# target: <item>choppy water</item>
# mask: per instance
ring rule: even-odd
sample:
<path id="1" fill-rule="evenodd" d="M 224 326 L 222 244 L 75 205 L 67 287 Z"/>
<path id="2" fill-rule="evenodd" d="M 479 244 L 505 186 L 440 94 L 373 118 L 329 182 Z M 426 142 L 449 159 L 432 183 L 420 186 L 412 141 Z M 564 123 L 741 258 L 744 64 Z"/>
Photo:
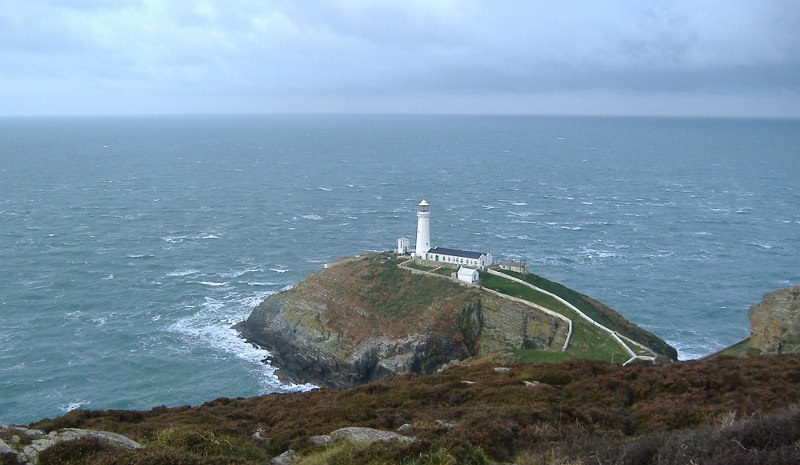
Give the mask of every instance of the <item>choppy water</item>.
<path id="1" fill-rule="evenodd" d="M 432 245 L 491 251 L 496 258 L 527 259 L 532 271 L 599 299 L 677 347 L 683 359 L 700 356 L 747 335 L 747 309 L 766 292 L 800 282 L 797 264 L 800 239 L 800 121 L 495 117 L 248 117 L 77 119 L 0 119 L 0 422 L 29 422 L 73 409 L 148 408 L 157 405 L 197 404 L 221 396 L 245 396 L 298 388 L 280 386 L 269 367 L 260 362 L 268 354 L 244 344 L 229 327 L 245 318 L 261 298 L 292 286 L 336 257 L 393 248 L 397 237 L 416 233 L 416 205 L 423 197 L 431 203 Z"/>

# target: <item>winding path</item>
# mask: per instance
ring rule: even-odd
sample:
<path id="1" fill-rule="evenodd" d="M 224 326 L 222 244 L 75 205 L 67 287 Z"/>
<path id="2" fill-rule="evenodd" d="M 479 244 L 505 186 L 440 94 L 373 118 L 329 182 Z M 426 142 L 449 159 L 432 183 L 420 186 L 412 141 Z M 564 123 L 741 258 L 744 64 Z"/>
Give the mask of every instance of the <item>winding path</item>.
<path id="1" fill-rule="evenodd" d="M 642 344 L 618 333 L 618 332 L 611 329 L 595 321 L 579 309 L 561 297 L 525 281 L 491 269 L 484 270 L 489 273 L 512 281 L 526 286 L 536 291 L 547 295 L 554 298 L 566 306 L 588 322 L 607 333 L 628 353 L 630 357 L 623 365 L 624 366 L 636 361 L 646 361 L 651 362 L 655 360 L 656 356 L 655 352 Z M 638 355 L 625 341 L 627 341 L 652 355 L 646 356 Z M 571 333 L 572 325 L 570 325 L 570 335 Z"/>
<path id="2" fill-rule="evenodd" d="M 572 304 L 559 296 L 518 278 L 487 268 L 484 271 L 494 275 L 526 286 L 536 291 L 549 296 L 557 300 L 595 327 L 609 334 L 630 357 L 622 366 L 625 366 L 636 361 L 654 362 L 657 355 L 653 350 L 640 343 L 609 328 L 594 320 Z M 566 351 L 573 335 L 573 321 L 565 315 L 524 299 L 519 298 L 490 289 L 484 288 L 484 290 L 514 301 L 530 306 L 546 314 L 560 319 L 569 325 L 568 333 L 561 351 Z M 430 270 L 420 270 L 407 266 L 407 263 L 412 262 L 413 258 L 397 265 L 415 273 L 426 274 L 448 278 L 439 274 L 433 273 L 440 268 Z M 635 346 L 651 355 L 638 355 L 630 346 Z"/>

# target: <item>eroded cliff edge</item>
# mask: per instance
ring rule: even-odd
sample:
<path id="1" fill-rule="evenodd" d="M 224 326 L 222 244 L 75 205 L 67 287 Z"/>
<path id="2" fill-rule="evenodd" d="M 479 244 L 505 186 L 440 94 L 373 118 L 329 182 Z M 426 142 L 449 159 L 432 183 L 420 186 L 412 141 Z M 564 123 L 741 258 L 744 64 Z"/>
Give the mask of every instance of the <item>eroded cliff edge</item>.
<path id="1" fill-rule="evenodd" d="M 790 288 L 778 290 L 765 294 L 761 302 L 749 308 L 749 315 L 751 334 L 749 344 L 756 354 L 771 354 L 800 353 L 800 286 L 794 286 Z"/>
<path id="2" fill-rule="evenodd" d="M 235 327 L 245 339 L 270 351 L 278 375 L 284 382 L 307 383 L 336 388 L 346 388 L 408 372 L 428 374 L 452 361 L 503 351 L 529 349 L 558 352 L 568 336 L 568 325 L 559 319 L 533 310 L 530 306 L 501 297 L 475 286 L 467 286 L 452 280 L 415 273 L 397 266 L 400 262 L 394 254 L 367 255 L 341 260 L 310 276 L 292 289 L 269 297 L 256 307 L 248 319 Z M 638 329 L 649 337 L 655 336 Z"/>

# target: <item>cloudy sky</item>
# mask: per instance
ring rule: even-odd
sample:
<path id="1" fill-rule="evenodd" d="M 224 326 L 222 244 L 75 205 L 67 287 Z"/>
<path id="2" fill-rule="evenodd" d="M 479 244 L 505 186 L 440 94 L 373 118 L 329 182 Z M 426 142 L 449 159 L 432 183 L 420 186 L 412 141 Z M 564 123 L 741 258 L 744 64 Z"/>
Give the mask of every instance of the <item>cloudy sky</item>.
<path id="1" fill-rule="evenodd" d="M 343 112 L 372 113 L 460 113 L 678 115 L 800 117 L 800 1 L 796 0 L 563 0 L 31 0 L 0 0 L 0 115 Z"/>

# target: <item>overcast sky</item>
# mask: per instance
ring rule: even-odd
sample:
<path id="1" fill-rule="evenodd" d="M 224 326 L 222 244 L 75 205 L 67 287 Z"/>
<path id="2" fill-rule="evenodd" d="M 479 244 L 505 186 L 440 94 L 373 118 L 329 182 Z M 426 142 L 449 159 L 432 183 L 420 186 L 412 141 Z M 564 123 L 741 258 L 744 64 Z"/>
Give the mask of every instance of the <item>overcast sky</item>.
<path id="1" fill-rule="evenodd" d="M 0 115 L 57 114 L 300 113 L 456 113 L 676 115 L 800 117 L 800 0 L 642 0 L 540 1 L 492 0 L 0 0 Z"/>

